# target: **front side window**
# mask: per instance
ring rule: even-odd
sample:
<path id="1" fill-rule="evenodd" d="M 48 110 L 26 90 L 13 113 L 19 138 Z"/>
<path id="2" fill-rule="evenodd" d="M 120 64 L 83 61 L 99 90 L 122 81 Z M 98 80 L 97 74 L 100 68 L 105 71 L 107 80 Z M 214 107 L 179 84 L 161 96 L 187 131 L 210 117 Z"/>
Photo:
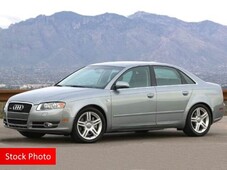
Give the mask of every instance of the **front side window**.
<path id="1" fill-rule="evenodd" d="M 130 88 L 142 87 L 146 87 L 151 86 L 150 71 L 149 67 L 147 66 L 141 66 L 143 67 L 138 67 L 132 68 L 125 72 L 118 80 L 119 81 L 127 82 L 128 83 Z"/>
<path id="2" fill-rule="evenodd" d="M 175 85 L 182 84 L 181 76 L 180 75 L 176 69 L 168 67 L 158 66 L 154 66 L 154 70 L 156 79 L 156 82 L 158 86 L 167 85 Z"/>
<path id="3" fill-rule="evenodd" d="M 106 85 L 123 69 L 123 67 L 109 66 L 100 66 L 96 65 L 98 66 L 89 66 L 81 69 L 77 71 L 71 75 L 67 77 L 57 84 L 57 86 L 65 86 L 78 87 L 97 88 L 105 88 Z"/>

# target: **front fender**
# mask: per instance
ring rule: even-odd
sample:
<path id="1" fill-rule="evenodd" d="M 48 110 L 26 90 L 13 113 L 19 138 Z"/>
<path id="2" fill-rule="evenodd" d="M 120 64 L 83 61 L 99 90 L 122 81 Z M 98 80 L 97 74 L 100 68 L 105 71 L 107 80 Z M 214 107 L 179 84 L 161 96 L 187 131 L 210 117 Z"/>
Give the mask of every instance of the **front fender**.
<path id="1" fill-rule="evenodd" d="M 110 97 L 101 97 L 97 98 L 94 98 L 84 99 L 73 101 L 70 102 L 67 107 L 68 111 L 70 114 L 71 125 L 71 129 L 72 129 L 74 120 L 76 116 L 79 112 L 82 109 L 88 106 L 93 105 L 100 107 L 103 111 L 105 115 L 104 116 L 106 117 L 107 131 L 111 128 L 112 123 L 111 114 L 111 102 Z"/>

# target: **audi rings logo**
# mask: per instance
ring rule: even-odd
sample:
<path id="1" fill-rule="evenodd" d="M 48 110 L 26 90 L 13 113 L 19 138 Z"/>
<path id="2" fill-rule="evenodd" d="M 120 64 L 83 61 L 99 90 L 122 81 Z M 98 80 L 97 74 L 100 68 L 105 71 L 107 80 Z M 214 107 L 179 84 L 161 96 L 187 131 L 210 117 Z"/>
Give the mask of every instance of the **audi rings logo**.
<path id="1" fill-rule="evenodd" d="M 12 109 L 15 111 L 22 111 L 24 109 L 24 105 L 16 104 L 15 104 Z"/>

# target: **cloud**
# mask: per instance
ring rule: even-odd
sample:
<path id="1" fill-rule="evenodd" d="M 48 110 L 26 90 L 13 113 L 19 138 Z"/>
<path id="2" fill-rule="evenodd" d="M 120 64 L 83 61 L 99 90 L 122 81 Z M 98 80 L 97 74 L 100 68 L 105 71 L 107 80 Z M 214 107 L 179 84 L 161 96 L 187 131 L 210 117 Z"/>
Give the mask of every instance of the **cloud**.
<path id="1" fill-rule="evenodd" d="M 9 16 L 0 15 L 0 27 L 3 28 L 8 28 L 10 25 L 21 21 L 21 19 L 15 17 Z"/>

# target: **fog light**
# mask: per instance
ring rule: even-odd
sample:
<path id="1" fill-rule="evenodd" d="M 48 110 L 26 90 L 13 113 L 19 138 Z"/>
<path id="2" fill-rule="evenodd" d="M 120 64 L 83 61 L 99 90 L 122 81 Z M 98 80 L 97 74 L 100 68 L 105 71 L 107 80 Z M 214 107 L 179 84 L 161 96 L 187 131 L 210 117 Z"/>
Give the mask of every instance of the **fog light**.
<path id="1" fill-rule="evenodd" d="M 45 127 L 49 128 L 53 126 L 53 124 L 49 122 L 45 122 L 44 124 L 44 128 Z"/>
<path id="2" fill-rule="evenodd" d="M 7 125 L 7 123 L 6 119 L 3 119 L 4 126 L 5 125 Z"/>

